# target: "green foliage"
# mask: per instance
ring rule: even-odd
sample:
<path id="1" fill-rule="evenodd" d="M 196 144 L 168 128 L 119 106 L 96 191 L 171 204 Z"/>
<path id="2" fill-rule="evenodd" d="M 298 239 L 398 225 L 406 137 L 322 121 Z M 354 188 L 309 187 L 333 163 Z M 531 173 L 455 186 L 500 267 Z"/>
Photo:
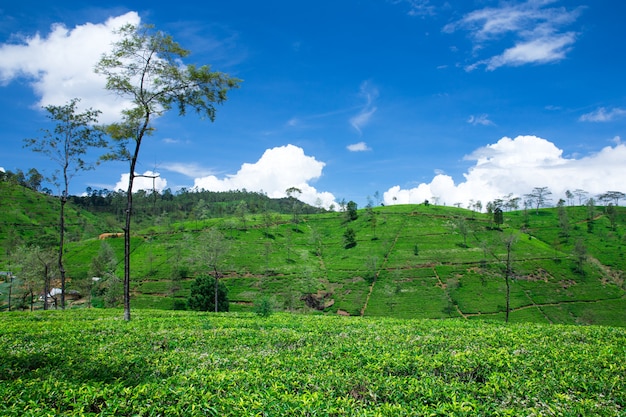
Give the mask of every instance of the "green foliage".
<path id="1" fill-rule="evenodd" d="M 356 240 L 356 233 L 354 229 L 350 227 L 347 227 L 343 235 L 344 243 L 344 247 L 347 249 L 355 247 L 357 243 Z"/>
<path id="2" fill-rule="evenodd" d="M 358 214 L 357 209 L 358 208 L 357 204 L 353 201 L 349 201 L 347 204 L 346 209 L 346 217 L 348 221 L 353 221 L 357 219 L 358 218 Z"/>
<path id="3" fill-rule="evenodd" d="M 270 296 L 262 296 L 256 300 L 254 304 L 254 311 L 258 316 L 263 317 L 269 317 L 274 311 L 274 303 Z"/>
<path id="4" fill-rule="evenodd" d="M 324 416 L 513 416 L 530 415 L 622 416 L 626 397 L 625 329 L 597 326 L 566 326 L 451 320 L 400 320 L 384 318 L 357 318 L 276 313 L 264 320 L 251 313 L 208 314 L 185 312 L 138 310 L 132 323 L 119 323 L 119 311 L 87 309 L 63 312 L 5 313 L 0 331 L 0 415 L 10 417 L 57 415 L 70 416 L 93 415 L 215 416 L 219 415 Z"/>
<path id="5" fill-rule="evenodd" d="M 496 225 L 501 226 L 504 222 L 504 218 L 503 211 L 500 207 L 496 207 L 493 212 L 493 220 Z"/>
<path id="6" fill-rule="evenodd" d="M 189 298 L 187 304 L 189 309 L 197 311 L 215 311 L 215 278 L 208 275 L 199 275 L 191 285 Z M 228 289 L 223 282 L 218 281 L 217 290 L 217 311 L 221 312 L 225 312 L 229 311 Z"/>

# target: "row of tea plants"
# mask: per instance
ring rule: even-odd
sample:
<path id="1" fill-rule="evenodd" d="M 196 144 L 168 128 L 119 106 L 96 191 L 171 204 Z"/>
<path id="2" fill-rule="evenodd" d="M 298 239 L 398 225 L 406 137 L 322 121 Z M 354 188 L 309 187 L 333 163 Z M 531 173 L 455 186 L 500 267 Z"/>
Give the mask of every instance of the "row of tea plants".
<path id="1" fill-rule="evenodd" d="M 536 416 L 540 415 L 579 416 L 617 416 L 626 414 L 626 329 L 609 327 L 524 324 L 459 320 L 406 320 L 275 313 L 266 319 L 249 313 L 198 313 L 139 309 L 130 323 L 122 321 L 120 310 L 77 310 L 3 314 L 0 329 L 0 410 L 2 416 L 350 416 L 432 416 L 445 415 Z"/>

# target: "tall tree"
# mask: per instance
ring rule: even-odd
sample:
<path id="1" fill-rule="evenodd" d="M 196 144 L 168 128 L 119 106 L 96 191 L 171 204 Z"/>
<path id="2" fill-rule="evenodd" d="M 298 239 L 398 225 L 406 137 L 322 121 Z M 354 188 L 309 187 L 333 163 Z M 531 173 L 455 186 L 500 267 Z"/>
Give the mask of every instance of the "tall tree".
<path id="1" fill-rule="evenodd" d="M 59 106 L 51 105 L 44 107 L 48 113 L 47 117 L 56 125 L 52 131 L 45 129 L 41 138 L 25 139 L 25 146 L 31 147 L 33 151 L 42 153 L 48 156 L 59 165 L 59 169 L 53 174 L 52 181 L 60 190 L 59 240 L 58 265 L 61 282 L 61 307 L 65 309 L 65 295 L 66 275 L 63 260 L 65 233 L 65 208 L 68 198 L 70 181 L 77 172 L 93 169 L 93 165 L 83 159 L 90 148 L 104 147 L 106 143 L 100 130 L 95 127 L 100 111 L 89 109 L 81 113 L 77 113 L 77 105 L 80 99 L 74 98 L 64 105 Z"/>
<path id="2" fill-rule="evenodd" d="M 551 191 L 549 191 L 548 187 L 535 187 L 531 193 L 525 195 L 528 201 L 532 202 L 536 209 L 536 214 L 538 214 L 538 209 L 546 205 L 550 200 Z"/>
<path id="3" fill-rule="evenodd" d="M 103 56 L 96 67 L 96 72 L 107 77 L 107 89 L 130 101 L 133 105 L 123 111 L 121 121 L 107 126 L 107 132 L 118 145 L 106 158 L 129 161 L 129 178 L 125 214 L 124 237 L 125 241 L 124 268 L 124 320 L 130 320 L 130 233 L 133 204 L 132 195 L 136 164 L 143 139 L 154 131 L 153 120 L 176 106 L 180 115 L 185 115 L 188 109 L 193 109 L 199 114 L 214 121 L 216 113 L 215 105 L 225 102 L 229 90 L 238 87 L 240 80 L 219 72 L 213 72 L 209 66 L 182 65 L 181 60 L 189 55 L 189 51 L 183 48 L 168 35 L 149 26 L 126 25 L 119 30 L 120 40 L 114 44 L 112 52 Z"/>
<path id="4" fill-rule="evenodd" d="M 589 193 L 581 189 L 575 189 L 573 192 L 573 193 L 577 198 L 578 196 L 578 204 L 582 206 L 583 204 L 583 200 L 588 194 Z"/>

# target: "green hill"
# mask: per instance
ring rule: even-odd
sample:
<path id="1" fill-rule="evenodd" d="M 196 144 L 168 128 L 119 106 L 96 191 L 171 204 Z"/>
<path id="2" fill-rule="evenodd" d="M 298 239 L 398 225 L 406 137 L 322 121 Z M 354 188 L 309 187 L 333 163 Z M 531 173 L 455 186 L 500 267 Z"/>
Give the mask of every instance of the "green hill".
<path id="1" fill-rule="evenodd" d="M 459 317 L 503 320 L 505 316 L 506 294 L 505 274 L 507 251 L 503 241 L 512 236 L 510 298 L 511 322 L 528 322 L 626 325 L 624 275 L 626 268 L 623 247 L 626 242 L 626 209 L 620 206 L 610 213 L 598 206 L 589 218 L 588 207 L 566 207 L 504 213 L 504 223 L 496 229 L 492 216 L 453 207 L 417 205 L 379 207 L 358 210 L 357 220 L 349 221 L 345 212 L 314 212 L 289 214 L 293 201 L 283 204 L 282 214 L 263 205 L 240 212 L 235 209 L 235 200 L 231 200 L 228 217 L 196 216 L 191 203 L 186 210 L 176 211 L 179 196 L 173 196 L 170 210 L 143 217 L 133 228 L 131 267 L 133 307 L 170 309 L 184 302 L 195 274 L 207 271 L 189 259 L 210 227 L 220 229 L 230 245 L 221 278 L 228 288 L 232 311 L 250 311 L 261 296 L 271 297 L 276 308 L 295 311 L 406 318 L 438 318 Z M 90 279 L 89 270 L 92 260 L 105 242 L 114 249 L 119 264 L 117 274 L 122 275 L 123 239 L 98 240 L 98 233 L 119 231 L 109 213 L 84 207 L 79 214 L 97 232 L 68 244 L 65 264 L 71 278 L 70 288 Z M 349 228 L 354 231 L 355 245 L 346 248 L 344 235 Z M 214 201 L 208 204 L 225 206 L 223 202 Z"/>

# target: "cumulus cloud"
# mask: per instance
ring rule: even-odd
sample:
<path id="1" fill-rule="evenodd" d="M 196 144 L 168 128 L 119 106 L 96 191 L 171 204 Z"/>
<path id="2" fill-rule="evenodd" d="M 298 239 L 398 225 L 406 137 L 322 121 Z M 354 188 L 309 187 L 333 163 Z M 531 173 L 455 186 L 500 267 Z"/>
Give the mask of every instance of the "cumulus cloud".
<path id="1" fill-rule="evenodd" d="M 359 142 L 357 143 L 348 145 L 347 148 L 349 151 L 354 152 L 371 151 L 371 147 L 370 149 L 365 142 Z"/>
<path id="2" fill-rule="evenodd" d="M 626 176 L 626 145 L 617 142 L 615 146 L 608 146 L 597 153 L 576 159 L 563 157 L 563 151 L 550 141 L 534 136 L 519 136 L 513 139 L 504 137 L 497 142 L 478 149 L 464 159 L 476 162 L 464 175 L 464 181 L 456 184 L 450 175 L 437 174 L 430 183 L 423 183 L 413 188 L 403 189 L 399 186 L 394 186 L 384 193 L 385 204 L 404 204 L 438 200 L 439 204 L 452 205 L 460 202 L 465 208 L 471 200 L 486 202 L 511 194 L 522 197 L 536 187 L 548 187 L 556 199 L 563 197 L 566 190 L 582 189 L 593 195 L 612 190 L 626 191 L 623 180 Z"/>
<path id="3" fill-rule="evenodd" d="M 290 144 L 266 150 L 259 160 L 254 163 L 244 163 L 236 174 L 230 175 L 222 178 L 212 175 L 196 178 L 194 182 L 194 188 L 212 191 L 224 191 L 245 189 L 249 191 L 264 192 L 271 198 L 279 198 L 286 197 L 286 190 L 294 186 L 302 191 L 298 198 L 302 201 L 312 205 L 320 204 L 327 208 L 334 204 L 336 206 L 335 198 L 330 192 L 318 192 L 310 183 L 320 177 L 325 163 L 305 154 L 302 148 Z"/>
<path id="4" fill-rule="evenodd" d="M 467 123 L 474 125 L 481 125 L 485 126 L 494 125 L 494 123 L 489 119 L 487 114 L 483 114 L 476 116 L 472 115 L 468 118 Z"/>
<path id="5" fill-rule="evenodd" d="M 604 107 L 601 107 L 596 110 L 586 114 L 582 115 L 579 119 L 580 121 L 591 122 L 608 122 L 626 116 L 626 110 L 621 108 L 608 109 Z"/>
<path id="6" fill-rule="evenodd" d="M 572 31 L 562 32 L 563 27 L 572 24 L 578 17 L 582 9 L 567 10 L 563 7 L 549 7 L 555 0 L 529 0 L 522 3 L 504 3 L 499 7 L 489 7 L 473 11 L 458 21 L 449 24 L 444 27 L 443 31 L 449 33 L 462 29 L 469 31 L 470 38 L 474 41 L 474 53 L 485 49 L 485 45 L 504 39 L 512 39 L 514 45 L 507 48 L 501 53 L 474 63 L 466 67 L 468 71 L 483 65 L 489 70 L 494 70 L 503 66 L 519 66 L 527 64 L 543 64 L 562 60 L 571 49 L 576 40 L 576 33 Z"/>
<path id="7" fill-rule="evenodd" d="M 353 128 L 360 134 L 362 134 L 362 128 L 367 125 L 374 114 L 377 110 L 377 107 L 373 105 L 375 100 L 378 96 L 378 90 L 368 81 L 361 83 L 359 95 L 365 99 L 365 103 L 357 115 L 353 116 L 349 121 Z"/>
<path id="8" fill-rule="evenodd" d="M 63 105 L 75 97 L 81 97 L 81 109 L 91 107 L 102 111 L 100 122 L 108 122 L 116 119 L 121 109 L 129 105 L 113 95 L 103 93 L 106 81 L 103 77 L 94 73 L 94 67 L 104 53 L 109 52 L 112 43 L 118 39 L 115 30 L 128 23 L 139 25 L 141 20 L 136 12 L 130 12 L 123 15 L 109 18 L 103 23 L 87 23 L 70 29 L 61 24 L 52 25 L 49 33 L 44 35 L 38 34 L 19 38 L 17 42 L 0 44 L 0 83 L 5 85 L 18 78 L 28 79 L 39 100 L 36 106 Z"/>
<path id="9" fill-rule="evenodd" d="M 159 172 L 146 171 L 142 174 L 137 173 L 134 175 L 139 175 L 134 178 L 133 185 L 133 192 L 136 192 L 140 190 L 151 191 L 156 190 L 154 191 L 160 192 L 167 188 L 167 179 L 160 177 Z M 118 190 L 127 191 L 129 182 L 130 175 L 128 173 L 124 173 L 116 184 L 113 189 L 117 191 Z"/>

